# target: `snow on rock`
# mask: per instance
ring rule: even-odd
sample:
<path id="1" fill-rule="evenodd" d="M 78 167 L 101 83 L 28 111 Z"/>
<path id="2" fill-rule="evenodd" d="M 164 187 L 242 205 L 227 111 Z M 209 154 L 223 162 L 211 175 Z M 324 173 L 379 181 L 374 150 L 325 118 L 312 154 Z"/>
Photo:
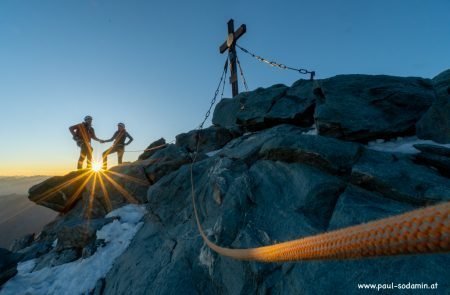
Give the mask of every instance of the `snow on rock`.
<path id="1" fill-rule="evenodd" d="M 222 150 L 223 149 L 219 149 L 212 151 L 205 154 L 209 157 L 213 157 L 214 156 Z"/>
<path id="2" fill-rule="evenodd" d="M 318 135 L 318 131 L 316 125 L 314 124 L 312 125 L 310 130 L 304 133 L 304 134 L 309 135 Z"/>
<path id="3" fill-rule="evenodd" d="M 143 223 L 141 221 L 146 211 L 144 207 L 136 205 L 130 204 L 117 209 L 109 213 L 106 217 L 118 217 L 120 218 L 102 227 L 97 233 L 97 239 L 105 239 L 106 245 L 97 249 L 93 255 L 85 259 L 81 259 L 65 264 L 49 268 L 49 267 L 33 272 L 35 261 L 33 260 L 26 261 L 18 264 L 18 274 L 4 285 L 0 292 L 0 295 L 15 294 L 85 294 L 94 289 L 97 281 L 105 276 L 111 268 L 116 258 L 118 257 L 126 250 L 134 236 L 141 227 Z"/>
<path id="4" fill-rule="evenodd" d="M 379 140 L 369 142 L 367 147 L 374 150 L 388 152 L 393 152 L 409 154 L 415 154 L 421 152 L 414 147 L 415 144 L 428 144 L 437 146 L 441 146 L 450 148 L 450 144 L 439 144 L 433 141 L 429 140 L 422 140 L 415 137 L 406 137 L 404 138 L 400 137 L 394 140 L 389 141 Z"/>

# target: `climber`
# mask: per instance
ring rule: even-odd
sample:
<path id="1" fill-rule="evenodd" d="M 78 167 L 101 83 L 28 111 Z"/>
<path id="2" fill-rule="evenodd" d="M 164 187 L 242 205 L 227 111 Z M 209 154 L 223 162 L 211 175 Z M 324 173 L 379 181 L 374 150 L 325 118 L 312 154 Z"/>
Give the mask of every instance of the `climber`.
<path id="1" fill-rule="evenodd" d="M 95 134 L 94 128 L 92 126 L 92 117 L 88 115 L 84 117 L 84 122 L 69 127 L 69 130 L 77 144 L 80 148 L 80 154 L 77 166 L 77 169 L 82 169 L 83 163 L 86 157 L 87 159 L 87 169 L 90 169 L 92 164 L 92 153 L 93 149 L 91 145 L 91 139 L 101 142 L 102 140 L 98 139 Z"/>
<path id="2" fill-rule="evenodd" d="M 108 155 L 112 153 L 117 152 L 118 160 L 118 164 L 121 164 L 122 162 L 123 155 L 125 150 L 125 145 L 129 145 L 133 140 L 133 139 L 130 134 L 126 131 L 124 123 L 118 123 L 118 129 L 114 134 L 111 139 L 101 141 L 101 143 L 110 142 L 114 140 L 114 141 L 113 145 L 102 154 L 103 162 L 103 169 L 106 170 L 107 168 L 107 159 Z M 125 142 L 126 138 L 130 138 L 126 144 Z"/>

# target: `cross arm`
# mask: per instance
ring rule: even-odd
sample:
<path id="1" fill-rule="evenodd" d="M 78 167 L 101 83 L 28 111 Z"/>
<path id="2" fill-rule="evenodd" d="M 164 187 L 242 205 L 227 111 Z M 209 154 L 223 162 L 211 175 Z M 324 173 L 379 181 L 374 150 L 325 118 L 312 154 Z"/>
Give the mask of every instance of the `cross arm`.
<path id="1" fill-rule="evenodd" d="M 243 24 L 234 32 L 234 38 L 233 45 L 245 32 L 246 34 L 246 26 L 247 25 Z M 220 53 L 224 53 L 229 47 L 228 46 L 227 41 L 226 41 L 219 47 Z"/>

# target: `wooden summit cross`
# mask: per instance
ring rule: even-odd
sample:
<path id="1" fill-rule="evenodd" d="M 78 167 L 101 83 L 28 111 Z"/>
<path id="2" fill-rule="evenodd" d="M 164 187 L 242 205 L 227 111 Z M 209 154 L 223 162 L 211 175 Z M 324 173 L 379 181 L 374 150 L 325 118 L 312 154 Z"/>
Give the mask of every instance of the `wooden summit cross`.
<path id="1" fill-rule="evenodd" d="M 222 54 L 228 49 L 229 53 L 230 61 L 230 82 L 232 86 L 232 96 L 234 97 L 239 94 L 238 85 L 238 80 L 236 66 L 236 53 L 235 46 L 236 42 L 246 31 L 246 25 L 242 24 L 235 32 L 234 29 L 234 20 L 230 19 L 227 24 L 228 24 L 228 36 L 226 41 L 221 45 L 219 49 Z"/>

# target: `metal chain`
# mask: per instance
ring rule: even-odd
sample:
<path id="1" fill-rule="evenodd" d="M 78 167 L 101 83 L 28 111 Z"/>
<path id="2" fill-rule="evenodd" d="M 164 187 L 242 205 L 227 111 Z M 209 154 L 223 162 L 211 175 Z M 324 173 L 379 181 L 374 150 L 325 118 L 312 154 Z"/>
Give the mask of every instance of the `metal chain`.
<path id="1" fill-rule="evenodd" d="M 212 100 L 209 108 L 205 115 L 205 117 L 201 124 L 199 125 L 198 129 L 202 129 L 204 124 L 210 115 L 212 108 L 216 102 L 217 96 L 220 90 L 220 87 L 223 81 L 224 85 L 222 91 L 222 97 L 223 95 L 225 84 L 225 78 L 227 73 L 228 67 L 228 56 L 225 62 L 223 71 L 218 85 L 213 98 Z"/>
<path id="2" fill-rule="evenodd" d="M 239 49 L 255 58 L 260 61 L 270 65 L 278 68 L 291 70 L 299 72 L 301 74 L 310 74 L 310 80 L 313 80 L 315 75 L 315 71 L 311 71 L 304 69 L 300 68 L 300 69 L 289 67 L 283 64 L 272 61 L 270 61 L 262 57 L 255 54 L 240 46 L 236 43 L 235 46 L 239 48 Z"/>
<path id="3" fill-rule="evenodd" d="M 242 77 L 243 83 L 246 90 L 247 92 L 248 90 L 248 86 L 245 78 L 244 75 L 240 62 L 237 56 L 236 55 L 236 60 L 239 68 L 241 77 Z"/>

